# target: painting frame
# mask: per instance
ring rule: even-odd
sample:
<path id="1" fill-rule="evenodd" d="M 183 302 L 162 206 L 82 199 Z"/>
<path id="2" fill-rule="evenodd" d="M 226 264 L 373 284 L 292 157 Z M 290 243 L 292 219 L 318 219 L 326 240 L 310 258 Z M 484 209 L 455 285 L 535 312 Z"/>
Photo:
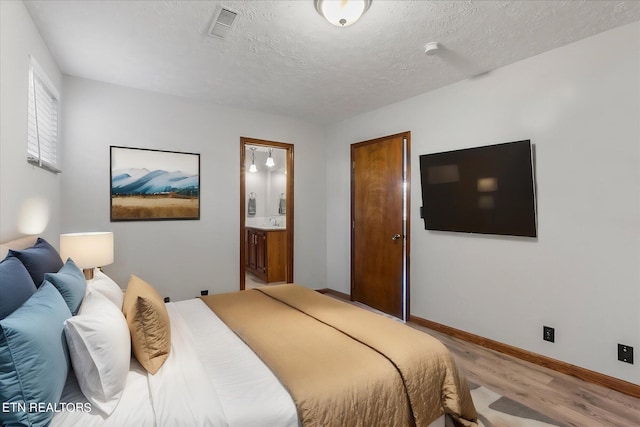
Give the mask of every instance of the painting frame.
<path id="1" fill-rule="evenodd" d="M 110 150 L 110 222 L 139 221 L 200 220 L 200 153 L 193 153 L 111 145 Z"/>

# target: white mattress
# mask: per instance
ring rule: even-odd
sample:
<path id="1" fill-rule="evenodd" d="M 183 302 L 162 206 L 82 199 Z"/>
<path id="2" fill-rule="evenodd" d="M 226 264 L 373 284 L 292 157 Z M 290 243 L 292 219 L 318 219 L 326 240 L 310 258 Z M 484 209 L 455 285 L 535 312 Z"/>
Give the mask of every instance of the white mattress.
<path id="1" fill-rule="evenodd" d="M 167 304 L 171 325 L 172 348 L 168 359 L 156 375 L 147 374 L 133 357 L 126 388 L 120 401 L 112 415 L 106 419 L 95 410 L 91 412 L 60 412 L 54 416 L 51 426 L 205 426 L 258 427 L 268 426 L 279 427 L 297 427 L 299 423 L 295 406 L 288 392 L 273 374 L 251 350 L 199 299 L 194 299 Z M 70 403 L 74 402 L 87 403 L 72 374 L 64 389 L 61 402 Z M 432 423 L 429 427 L 445 427 L 445 416 Z"/>

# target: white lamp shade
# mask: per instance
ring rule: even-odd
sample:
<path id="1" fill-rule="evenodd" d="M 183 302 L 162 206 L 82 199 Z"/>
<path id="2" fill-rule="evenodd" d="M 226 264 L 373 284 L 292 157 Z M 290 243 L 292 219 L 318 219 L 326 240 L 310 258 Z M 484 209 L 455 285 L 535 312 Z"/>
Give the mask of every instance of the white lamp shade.
<path id="1" fill-rule="evenodd" d="M 60 239 L 60 254 L 63 260 L 71 257 L 78 267 L 82 269 L 89 269 L 112 264 L 114 260 L 114 244 L 112 232 L 90 232 L 88 233 L 77 233 L 61 234 Z"/>

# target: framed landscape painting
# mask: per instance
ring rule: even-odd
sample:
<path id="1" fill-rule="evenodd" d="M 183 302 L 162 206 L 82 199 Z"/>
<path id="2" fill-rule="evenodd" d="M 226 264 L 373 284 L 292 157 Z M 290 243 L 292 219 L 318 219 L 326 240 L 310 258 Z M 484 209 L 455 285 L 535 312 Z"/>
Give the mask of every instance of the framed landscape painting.
<path id="1" fill-rule="evenodd" d="M 200 154 L 126 147 L 110 146 L 111 221 L 192 220 L 198 220 L 200 216 Z"/>

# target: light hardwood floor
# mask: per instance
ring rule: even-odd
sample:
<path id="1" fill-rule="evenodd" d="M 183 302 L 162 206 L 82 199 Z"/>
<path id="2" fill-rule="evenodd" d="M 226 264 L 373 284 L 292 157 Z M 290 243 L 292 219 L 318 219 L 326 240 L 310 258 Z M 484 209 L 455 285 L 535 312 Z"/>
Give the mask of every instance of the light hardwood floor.
<path id="1" fill-rule="evenodd" d="M 625 395 L 616 391 L 515 358 L 408 322 L 409 325 L 425 332 L 441 340 L 452 352 L 459 365 L 466 373 L 468 379 L 538 411 L 569 426 L 584 427 L 640 427 L 640 399 Z"/>
<path id="2" fill-rule="evenodd" d="M 498 393 L 544 414 L 568 426 L 583 427 L 640 427 L 640 399 L 525 361 L 442 333 L 408 321 L 408 325 L 431 335 L 443 342 L 451 351 L 457 363 L 464 371 L 469 381 L 482 385 Z M 325 293 L 327 295 L 369 310 L 385 315 L 363 304 L 351 301 L 333 293 Z"/>

